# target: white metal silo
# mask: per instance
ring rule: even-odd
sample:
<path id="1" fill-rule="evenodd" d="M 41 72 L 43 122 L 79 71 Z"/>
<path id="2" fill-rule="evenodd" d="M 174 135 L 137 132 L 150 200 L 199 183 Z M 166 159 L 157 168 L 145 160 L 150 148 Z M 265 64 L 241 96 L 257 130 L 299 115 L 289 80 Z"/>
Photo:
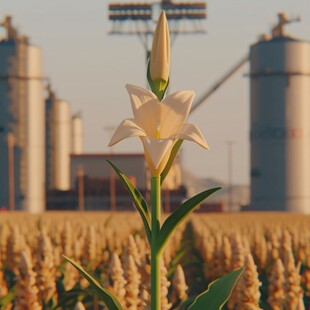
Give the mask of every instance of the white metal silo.
<path id="1" fill-rule="evenodd" d="M 70 164 L 71 142 L 71 119 L 70 106 L 68 102 L 61 100 L 57 100 L 55 108 L 55 174 L 55 187 L 57 190 L 61 190 L 65 191 L 70 189 Z"/>
<path id="2" fill-rule="evenodd" d="M 251 208 L 257 210 L 284 210 L 305 213 L 310 213 L 310 43 L 289 37 L 278 31 L 279 35 L 275 36 L 268 40 L 264 40 L 252 45 L 250 51 L 251 103 Z"/>
<path id="3" fill-rule="evenodd" d="M 72 146 L 71 150 L 72 154 L 81 154 L 83 151 L 83 123 L 81 115 L 79 113 L 73 116 L 72 117 L 71 121 L 72 129 Z"/>
<path id="4" fill-rule="evenodd" d="M 33 45 L 29 45 L 27 51 L 27 97 L 26 120 L 27 124 L 26 128 L 27 142 L 26 146 L 27 168 L 27 182 L 26 201 L 25 206 L 26 210 L 32 213 L 38 213 L 45 210 L 45 115 L 43 90 L 42 67 L 42 62 L 41 49 Z"/>

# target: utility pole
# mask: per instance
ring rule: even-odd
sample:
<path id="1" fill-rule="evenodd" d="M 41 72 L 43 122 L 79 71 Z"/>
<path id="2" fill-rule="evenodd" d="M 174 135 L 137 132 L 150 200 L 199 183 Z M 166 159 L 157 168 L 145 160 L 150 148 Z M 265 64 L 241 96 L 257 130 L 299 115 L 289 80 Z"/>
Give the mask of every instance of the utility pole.
<path id="1" fill-rule="evenodd" d="M 233 141 L 227 141 L 228 151 L 228 208 L 229 210 L 227 211 L 232 211 L 233 205 L 233 144 L 235 144 L 235 142 Z"/>
<path id="2" fill-rule="evenodd" d="M 78 180 L 78 201 L 79 211 L 84 211 L 85 209 L 85 201 L 84 184 L 84 169 L 82 165 L 79 165 L 78 168 L 77 172 Z"/>
<path id="3" fill-rule="evenodd" d="M 8 186 L 9 206 L 9 211 L 14 211 L 15 209 L 15 180 L 14 173 L 15 175 L 14 162 L 14 152 L 15 138 L 13 134 L 12 133 L 8 133 L 7 137 L 8 153 Z"/>

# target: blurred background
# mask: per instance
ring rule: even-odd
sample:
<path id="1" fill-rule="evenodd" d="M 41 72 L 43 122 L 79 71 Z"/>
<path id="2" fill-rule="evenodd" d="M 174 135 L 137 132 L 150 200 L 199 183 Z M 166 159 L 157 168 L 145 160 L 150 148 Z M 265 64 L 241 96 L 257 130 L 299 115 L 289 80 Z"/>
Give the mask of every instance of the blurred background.
<path id="1" fill-rule="evenodd" d="M 194 123 L 201 129 L 210 147 L 207 152 L 190 143 L 185 142 L 167 187 L 167 192 L 176 191 L 166 196 L 167 206 L 206 187 L 221 185 L 224 189 L 210 203 L 209 210 L 239 210 L 241 205 L 258 209 L 293 210 L 308 214 L 310 182 L 309 163 L 309 132 L 307 121 L 309 98 L 310 51 L 309 47 L 310 9 L 308 0 L 262 1 L 137 1 L 94 1 L 90 4 L 82 1 L 46 1 L 30 0 L 26 2 L 13 0 L 2 3 L 0 57 L 1 80 L 0 127 L 1 142 L 0 153 L 0 206 L 4 209 L 24 209 L 34 212 L 50 209 L 106 208 L 121 205 L 120 187 L 104 160 L 113 157 L 147 195 L 148 176 L 141 155 L 142 149 L 138 139 L 127 140 L 110 149 L 107 145 L 113 131 L 120 121 L 131 116 L 131 109 L 125 88 L 126 82 L 146 87 L 146 57 L 157 16 L 163 7 L 170 16 L 169 23 L 172 34 L 170 93 L 184 89 L 193 89 L 196 93 L 195 104 L 199 104 L 189 117 L 189 122 Z"/>

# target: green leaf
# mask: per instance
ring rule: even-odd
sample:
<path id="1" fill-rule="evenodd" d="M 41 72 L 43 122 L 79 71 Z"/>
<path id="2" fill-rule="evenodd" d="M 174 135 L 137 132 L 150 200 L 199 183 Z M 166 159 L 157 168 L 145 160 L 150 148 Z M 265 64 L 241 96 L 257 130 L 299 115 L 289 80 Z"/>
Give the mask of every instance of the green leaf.
<path id="1" fill-rule="evenodd" d="M 110 292 L 101 286 L 100 283 L 87 272 L 78 264 L 65 255 L 62 256 L 75 267 L 86 279 L 90 284 L 95 291 L 99 298 L 105 303 L 109 310 L 123 310 L 123 309 L 120 303 L 114 295 Z"/>
<path id="2" fill-rule="evenodd" d="M 170 170 L 176 156 L 183 142 L 184 141 L 180 139 L 178 140 L 177 140 L 173 147 L 168 161 L 164 169 L 161 174 L 161 183 L 162 183 L 168 174 L 168 173 Z"/>
<path id="3" fill-rule="evenodd" d="M 191 310 L 206 310 L 204 309 L 213 310 L 220 310 L 228 300 L 235 285 L 240 276 L 244 270 L 244 267 L 232 272 L 216 280 L 210 284 L 208 290 L 197 296 L 195 300 L 188 309 Z"/>
<path id="4" fill-rule="evenodd" d="M 185 202 L 180 206 L 165 220 L 159 233 L 158 241 L 157 245 L 159 249 L 163 250 L 164 246 L 172 233 L 177 227 L 186 217 L 189 214 L 197 208 L 202 201 L 212 194 L 220 189 L 220 187 L 204 191 L 191 198 Z"/>
<path id="5" fill-rule="evenodd" d="M 142 195 L 135 187 L 130 181 L 125 174 L 116 167 L 111 161 L 107 160 L 107 161 L 111 166 L 123 182 L 126 187 L 131 195 L 133 202 L 141 217 L 145 228 L 146 233 L 149 243 L 151 242 L 151 238 L 150 219 L 150 215 L 149 210 L 147 204 Z"/>

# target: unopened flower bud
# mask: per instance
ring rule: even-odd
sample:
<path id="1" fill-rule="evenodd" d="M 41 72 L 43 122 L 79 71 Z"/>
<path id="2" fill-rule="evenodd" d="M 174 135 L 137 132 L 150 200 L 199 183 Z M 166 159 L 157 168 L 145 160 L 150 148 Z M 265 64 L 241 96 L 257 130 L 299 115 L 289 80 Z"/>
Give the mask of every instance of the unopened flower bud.
<path id="1" fill-rule="evenodd" d="M 169 80 L 170 66 L 170 39 L 167 19 L 164 11 L 162 11 L 155 30 L 152 47 L 149 64 L 148 71 L 148 80 L 152 90 L 161 101 L 167 88 Z"/>
<path id="2" fill-rule="evenodd" d="M 167 18 L 166 20 L 166 15 L 164 11 L 162 11 L 155 30 L 152 47 L 150 59 L 150 74 L 153 81 L 162 80 L 167 82 L 169 78 L 170 64 L 170 39 Z"/>

